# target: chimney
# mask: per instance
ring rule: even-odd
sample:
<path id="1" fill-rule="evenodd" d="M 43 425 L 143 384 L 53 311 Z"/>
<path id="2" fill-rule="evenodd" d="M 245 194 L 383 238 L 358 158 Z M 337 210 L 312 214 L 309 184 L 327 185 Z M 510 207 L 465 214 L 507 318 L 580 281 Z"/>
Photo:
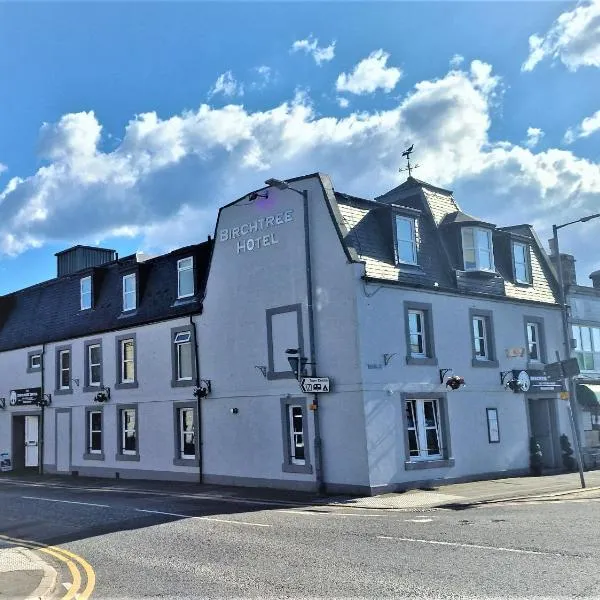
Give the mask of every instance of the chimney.
<path id="1" fill-rule="evenodd" d="M 600 270 L 596 270 L 589 275 L 589 277 L 592 281 L 592 284 L 595 289 L 600 289 Z"/>
<path id="2" fill-rule="evenodd" d="M 563 279 L 565 286 L 573 285 L 577 285 L 575 263 L 575 259 L 573 255 L 561 253 L 560 257 L 562 265 L 562 269 Z M 558 273 L 558 269 L 556 253 L 553 242 L 553 238 L 549 240 L 550 252 L 550 259 Z"/>
<path id="3" fill-rule="evenodd" d="M 62 277 L 84 269 L 101 265 L 115 260 L 116 253 L 115 250 L 96 247 L 78 245 L 55 254 L 57 261 L 57 277 Z"/>

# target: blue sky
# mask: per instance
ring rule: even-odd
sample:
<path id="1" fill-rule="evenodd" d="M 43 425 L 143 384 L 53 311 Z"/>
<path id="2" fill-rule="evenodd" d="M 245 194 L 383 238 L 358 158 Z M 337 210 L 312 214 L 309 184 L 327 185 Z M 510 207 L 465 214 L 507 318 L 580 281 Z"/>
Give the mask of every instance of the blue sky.
<path id="1" fill-rule="evenodd" d="M 600 201 L 600 1 L 590 2 L 363 2 L 265 2 L 0 3 L 0 295 L 50 278 L 56 273 L 53 253 L 80 242 L 115 248 L 121 255 L 138 250 L 159 252 L 206 238 L 213 231 L 217 207 L 261 186 L 268 176 L 287 178 L 318 170 L 330 174 L 336 189 L 372 198 L 401 181 L 401 151 L 414 141 L 419 177 L 453 190 L 463 210 L 503 225 L 530 222 L 546 240 L 551 224 L 598 211 Z M 600 220 L 564 231 L 563 249 L 577 254 L 580 282 L 600 266 L 595 241 L 600 233 Z"/>

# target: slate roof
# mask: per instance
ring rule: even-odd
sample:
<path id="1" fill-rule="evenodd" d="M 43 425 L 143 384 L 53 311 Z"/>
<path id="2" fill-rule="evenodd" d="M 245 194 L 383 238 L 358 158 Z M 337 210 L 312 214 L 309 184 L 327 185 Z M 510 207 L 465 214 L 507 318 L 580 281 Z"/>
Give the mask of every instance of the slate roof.
<path id="1" fill-rule="evenodd" d="M 213 243 L 210 239 L 205 242 L 179 249 L 143 262 L 137 262 L 134 255 L 58 278 L 0 297 L 0 351 L 33 346 L 127 328 L 201 312 L 206 280 Z M 196 295 L 190 299 L 177 301 L 177 259 L 194 256 Z M 122 314 L 122 275 L 134 271 L 138 272 L 138 283 L 139 293 L 137 310 Z M 80 279 L 87 275 L 93 275 L 94 301 L 92 309 L 80 311 Z"/>

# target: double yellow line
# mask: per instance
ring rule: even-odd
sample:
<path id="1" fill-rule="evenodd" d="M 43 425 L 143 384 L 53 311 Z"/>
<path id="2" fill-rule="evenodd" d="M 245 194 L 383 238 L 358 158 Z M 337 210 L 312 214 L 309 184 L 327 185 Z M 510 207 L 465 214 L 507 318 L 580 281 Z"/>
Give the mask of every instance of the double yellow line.
<path id="1" fill-rule="evenodd" d="M 95 585 L 95 573 L 91 565 L 80 556 L 65 549 L 55 546 L 49 546 L 38 542 L 5 536 L 0 534 L 0 540 L 8 543 L 17 544 L 34 550 L 38 550 L 47 554 L 66 564 L 72 577 L 72 584 L 61 600 L 87 600 L 93 592 Z M 83 581 L 85 581 L 85 585 L 83 588 Z"/>

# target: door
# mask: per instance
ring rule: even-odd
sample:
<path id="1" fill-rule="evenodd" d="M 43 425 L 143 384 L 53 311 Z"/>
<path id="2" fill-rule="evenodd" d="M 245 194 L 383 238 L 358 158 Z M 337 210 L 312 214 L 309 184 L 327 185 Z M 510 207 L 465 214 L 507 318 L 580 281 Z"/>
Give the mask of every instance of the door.
<path id="1" fill-rule="evenodd" d="M 529 398 L 529 411 L 531 435 L 534 436 L 540 445 L 543 455 L 543 466 L 547 468 L 554 468 L 557 466 L 555 448 L 556 432 L 555 413 L 552 406 L 552 400 L 545 398 Z"/>
<path id="2" fill-rule="evenodd" d="M 39 436 L 39 417 L 37 416 L 25 416 L 25 467 L 39 467 L 39 450 L 38 446 Z"/>
<path id="3" fill-rule="evenodd" d="M 70 472 L 71 444 L 71 414 L 70 410 L 61 410 L 56 412 L 56 466 L 57 472 Z"/>

